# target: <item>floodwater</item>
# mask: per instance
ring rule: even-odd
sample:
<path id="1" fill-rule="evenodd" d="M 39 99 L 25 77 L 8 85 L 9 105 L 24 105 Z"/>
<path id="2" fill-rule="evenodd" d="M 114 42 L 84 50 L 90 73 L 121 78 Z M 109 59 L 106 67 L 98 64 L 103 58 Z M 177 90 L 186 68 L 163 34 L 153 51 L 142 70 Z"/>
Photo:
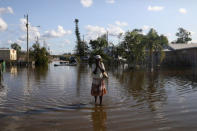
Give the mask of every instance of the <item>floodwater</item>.
<path id="1" fill-rule="evenodd" d="M 90 94 L 92 78 L 91 73 L 91 67 L 87 65 L 73 66 L 62 66 L 54 67 L 52 63 L 48 68 L 37 68 L 33 69 L 10 67 L 4 73 L 0 83 L 0 131 L 65 131 L 74 130 L 72 131 L 83 130 L 89 131 L 126 130 L 130 131 L 133 130 L 145 131 L 172 130 L 197 130 L 197 87 L 195 71 L 192 69 L 166 69 L 150 73 L 143 71 L 134 71 L 124 70 L 120 68 L 113 68 L 108 71 L 109 75 L 109 79 L 105 81 L 108 93 L 103 97 L 103 106 L 95 105 L 94 103 L 94 99 Z"/>

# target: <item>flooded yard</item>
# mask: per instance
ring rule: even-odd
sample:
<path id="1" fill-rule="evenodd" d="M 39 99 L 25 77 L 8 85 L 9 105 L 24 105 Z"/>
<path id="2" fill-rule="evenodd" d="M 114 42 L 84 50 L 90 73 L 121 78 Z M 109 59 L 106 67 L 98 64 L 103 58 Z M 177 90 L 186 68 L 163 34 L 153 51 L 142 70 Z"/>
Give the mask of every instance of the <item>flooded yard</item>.
<path id="1" fill-rule="evenodd" d="M 107 89 L 107 95 L 103 96 L 103 106 L 95 105 L 94 100 L 90 93 L 92 80 L 91 72 L 92 72 L 90 65 L 70 66 L 62 66 L 54 67 L 52 63 L 48 68 L 38 68 L 32 69 L 11 67 L 6 70 L 1 81 L 0 94 L 0 131 L 27 131 L 35 131 L 33 130 L 41 131 L 45 130 L 50 131 L 81 130 L 93 130 L 98 131 L 113 130 L 138 130 L 142 131 L 165 130 L 196 130 L 197 126 L 196 124 L 197 118 L 195 114 L 197 113 L 197 86 L 195 74 L 192 69 L 166 69 L 150 73 L 143 71 L 135 71 L 125 70 L 118 68 L 109 69 L 109 79 L 105 81 Z"/>

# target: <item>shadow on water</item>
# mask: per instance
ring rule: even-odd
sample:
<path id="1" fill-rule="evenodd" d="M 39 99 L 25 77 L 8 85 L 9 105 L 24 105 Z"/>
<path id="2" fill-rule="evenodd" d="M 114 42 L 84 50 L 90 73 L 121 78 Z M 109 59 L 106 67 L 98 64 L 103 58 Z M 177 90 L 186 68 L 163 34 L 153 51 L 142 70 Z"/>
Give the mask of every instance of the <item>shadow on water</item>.
<path id="1" fill-rule="evenodd" d="M 38 114 L 38 115 L 42 113 L 55 112 L 61 111 L 76 110 L 85 109 L 89 107 L 86 107 L 86 104 L 78 103 L 80 104 L 73 104 L 65 106 L 59 106 L 51 108 L 36 109 L 28 110 L 23 112 L 9 113 L 0 114 L 0 118 L 11 116 L 17 116 L 30 115 L 34 115 Z"/>
<path id="2" fill-rule="evenodd" d="M 106 130 L 106 126 L 107 114 L 103 108 L 102 106 L 95 106 L 97 107 L 93 108 L 93 112 L 91 114 L 91 118 L 94 131 L 104 131 Z"/>

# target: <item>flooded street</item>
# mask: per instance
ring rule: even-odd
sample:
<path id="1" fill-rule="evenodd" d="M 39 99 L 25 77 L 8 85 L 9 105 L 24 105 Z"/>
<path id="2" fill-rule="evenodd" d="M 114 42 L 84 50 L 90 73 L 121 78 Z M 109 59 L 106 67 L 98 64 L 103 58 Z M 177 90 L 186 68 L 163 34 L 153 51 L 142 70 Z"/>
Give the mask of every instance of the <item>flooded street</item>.
<path id="1" fill-rule="evenodd" d="M 94 105 L 94 99 L 90 93 L 92 80 L 91 71 L 92 73 L 90 65 L 70 66 L 62 66 L 54 67 L 52 63 L 48 68 L 38 68 L 32 69 L 11 67 L 6 70 L 1 81 L 0 94 L 0 131 L 27 131 L 35 131 L 33 130 L 42 131 L 46 130 L 49 131 L 82 130 L 106 131 L 104 130 L 138 130 L 142 131 L 167 130 L 196 130 L 197 126 L 196 124 L 197 119 L 196 115 L 197 111 L 197 85 L 194 73 L 192 69 L 179 69 L 173 70 L 166 69 L 153 73 L 149 73 L 145 71 L 131 71 L 114 68 L 109 70 L 109 80 L 106 80 L 107 93 L 104 97 L 102 106 Z"/>

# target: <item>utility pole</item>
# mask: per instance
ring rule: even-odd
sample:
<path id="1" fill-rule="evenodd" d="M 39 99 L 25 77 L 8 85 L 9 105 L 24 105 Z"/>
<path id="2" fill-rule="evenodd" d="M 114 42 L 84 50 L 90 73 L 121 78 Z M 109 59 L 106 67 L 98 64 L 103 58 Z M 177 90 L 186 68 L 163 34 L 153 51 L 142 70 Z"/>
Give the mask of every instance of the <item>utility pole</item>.
<path id="1" fill-rule="evenodd" d="M 83 55 L 85 56 L 85 46 L 84 35 L 83 36 L 83 52 L 84 54 Z"/>
<path id="2" fill-rule="evenodd" d="M 29 46 L 28 48 L 29 44 L 29 27 L 28 18 L 28 14 L 24 16 L 26 18 L 26 22 L 27 36 L 27 60 L 29 66 Z"/>

